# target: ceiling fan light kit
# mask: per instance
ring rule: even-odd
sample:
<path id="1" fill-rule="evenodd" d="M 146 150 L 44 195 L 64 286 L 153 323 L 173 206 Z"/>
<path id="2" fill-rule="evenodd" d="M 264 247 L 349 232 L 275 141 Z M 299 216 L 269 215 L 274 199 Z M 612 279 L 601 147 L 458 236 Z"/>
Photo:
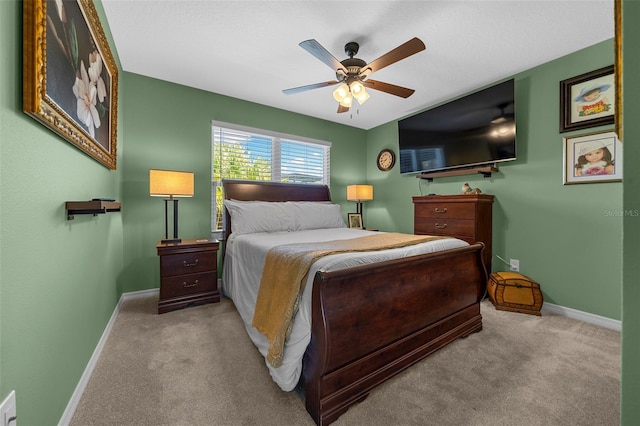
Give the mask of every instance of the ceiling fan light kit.
<path id="1" fill-rule="evenodd" d="M 358 79 L 350 84 L 350 90 L 353 96 L 358 102 L 361 105 L 365 103 L 369 98 L 370 96 L 363 85 Z"/>
<path id="2" fill-rule="evenodd" d="M 346 84 L 342 83 L 334 90 L 333 95 L 334 99 L 338 102 L 342 102 L 343 99 L 349 95 L 349 88 Z"/>
<path id="3" fill-rule="evenodd" d="M 370 96 L 366 91 L 364 85 L 359 81 L 354 81 L 348 86 L 344 83 L 340 84 L 337 89 L 333 93 L 333 97 L 338 103 L 344 107 L 351 107 L 354 98 L 361 105 L 365 103 Z"/>
<path id="4" fill-rule="evenodd" d="M 284 94 L 292 94 L 336 84 L 340 85 L 333 92 L 333 97 L 339 104 L 337 112 L 342 113 L 348 111 L 352 104 L 354 98 L 361 106 L 369 99 L 370 95 L 366 90 L 367 88 L 380 91 L 404 98 L 407 98 L 413 94 L 414 90 L 391 84 L 367 79 L 372 73 L 421 51 L 425 49 L 424 43 L 419 38 L 414 38 L 390 51 L 368 64 L 361 59 L 353 57 L 358 53 L 359 45 L 355 42 L 350 42 L 345 45 L 345 52 L 349 58 L 339 62 L 333 55 L 315 40 L 311 39 L 301 42 L 300 46 L 334 70 L 336 74 L 336 80 L 319 83 L 283 90 Z"/>

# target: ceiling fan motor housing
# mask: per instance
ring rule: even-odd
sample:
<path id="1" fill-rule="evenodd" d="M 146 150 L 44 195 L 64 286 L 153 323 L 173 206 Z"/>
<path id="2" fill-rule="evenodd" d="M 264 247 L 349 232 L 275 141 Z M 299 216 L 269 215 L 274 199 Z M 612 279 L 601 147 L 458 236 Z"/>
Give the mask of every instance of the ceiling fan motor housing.
<path id="1" fill-rule="evenodd" d="M 346 55 L 350 57 L 351 58 L 357 54 L 359 49 L 359 44 L 356 42 L 348 42 L 344 47 Z"/>
<path id="2" fill-rule="evenodd" d="M 347 83 L 348 84 L 356 80 L 364 81 L 364 79 L 359 76 L 362 68 L 367 64 L 364 60 L 354 57 L 358 52 L 359 48 L 359 44 L 355 42 L 350 42 L 344 45 L 345 53 L 350 57 L 339 62 L 347 69 L 347 75 L 341 70 L 336 71 L 336 77 L 338 81 Z"/>
<path id="3" fill-rule="evenodd" d="M 345 75 L 341 69 L 336 72 L 336 79 L 341 82 L 346 80 L 349 83 L 355 80 L 363 81 L 365 79 L 360 76 L 361 69 L 367 64 L 365 62 L 359 59 L 354 58 L 352 59 L 348 59 L 341 62 L 349 72 Z M 353 61 L 357 61 L 357 65 L 354 65 Z"/>

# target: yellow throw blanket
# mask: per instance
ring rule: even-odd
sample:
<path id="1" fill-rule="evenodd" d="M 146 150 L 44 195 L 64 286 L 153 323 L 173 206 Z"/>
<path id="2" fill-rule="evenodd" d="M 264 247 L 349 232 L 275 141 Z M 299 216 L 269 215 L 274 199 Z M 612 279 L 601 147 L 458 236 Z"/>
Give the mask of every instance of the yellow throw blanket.
<path id="1" fill-rule="evenodd" d="M 267 360 L 273 367 L 278 367 L 282 364 L 284 345 L 290 334 L 293 322 L 307 278 L 310 267 L 316 260 L 328 255 L 346 252 L 365 251 L 372 251 L 403 247 L 448 237 L 403 234 L 397 233 L 381 233 L 374 235 L 345 240 L 339 240 L 315 243 L 288 244 L 274 247 L 267 254 L 258 294 L 252 325 L 269 340 Z"/>

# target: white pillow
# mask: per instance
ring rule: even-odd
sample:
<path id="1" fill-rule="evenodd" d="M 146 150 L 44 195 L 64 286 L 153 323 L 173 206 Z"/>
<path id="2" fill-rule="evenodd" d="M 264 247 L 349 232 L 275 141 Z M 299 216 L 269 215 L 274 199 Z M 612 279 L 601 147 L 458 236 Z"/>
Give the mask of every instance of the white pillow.
<path id="1" fill-rule="evenodd" d="M 289 209 L 294 216 L 296 225 L 294 230 L 326 229 L 324 228 L 345 228 L 346 226 L 340 208 L 339 204 L 334 204 L 319 202 L 287 202 Z"/>
<path id="2" fill-rule="evenodd" d="M 231 219 L 231 233 L 238 235 L 252 233 L 267 232 L 290 231 L 295 229 L 295 221 L 293 213 L 287 208 L 285 203 L 279 202 L 246 201 L 224 200 L 224 204 L 229 212 Z"/>
<path id="3" fill-rule="evenodd" d="M 333 228 L 346 228 L 339 205 L 328 202 L 276 202 L 223 200 L 225 205 L 231 217 L 231 232 L 237 235 L 262 232 L 296 231 L 303 230 Z"/>

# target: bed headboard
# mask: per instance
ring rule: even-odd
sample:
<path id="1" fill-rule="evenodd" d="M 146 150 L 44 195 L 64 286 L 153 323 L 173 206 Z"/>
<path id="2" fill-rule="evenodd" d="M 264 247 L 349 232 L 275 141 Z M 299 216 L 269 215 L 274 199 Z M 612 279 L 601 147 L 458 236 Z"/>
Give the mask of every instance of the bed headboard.
<path id="1" fill-rule="evenodd" d="M 276 202 L 293 201 L 331 201 L 330 192 L 328 186 L 315 184 L 286 183 L 265 181 L 236 180 L 226 179 L 222 181 L 224 198 L 242 201 L 272 201 Z M 231 230 L 230 218 L 225 208 L 224 233 L 224 239 L 227 238 Z"/>

